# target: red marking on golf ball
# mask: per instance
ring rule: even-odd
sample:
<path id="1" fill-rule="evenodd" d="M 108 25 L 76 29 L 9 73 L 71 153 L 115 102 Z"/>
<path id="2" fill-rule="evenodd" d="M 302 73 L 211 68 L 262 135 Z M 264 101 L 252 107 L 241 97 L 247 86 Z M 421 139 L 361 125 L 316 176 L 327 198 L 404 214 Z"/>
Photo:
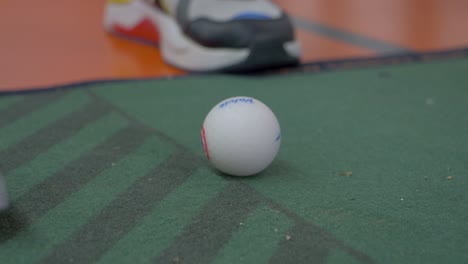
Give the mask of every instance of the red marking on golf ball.
<path id="1" fill-rule="evenodd" d="M 206 136 L 205 132 L 204 127 L 202 127 L 202 131 L 201 132 L 202 136 L 202 140 L 205 153 L 208 159 L 209 161 L 210 159 L 209 151 L 208 149 L 208 145 L 206 140 Z"/>

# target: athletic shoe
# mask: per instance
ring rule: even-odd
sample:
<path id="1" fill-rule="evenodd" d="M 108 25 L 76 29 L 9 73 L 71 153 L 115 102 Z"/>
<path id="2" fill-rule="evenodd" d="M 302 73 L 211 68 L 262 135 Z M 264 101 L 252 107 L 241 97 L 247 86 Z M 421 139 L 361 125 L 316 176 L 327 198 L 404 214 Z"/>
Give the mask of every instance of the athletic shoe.
<path id="1" fill-rule="evenodd" d="M 121 36 L 159 45 L 164 59 L 167 63 L 189 71 L 209 71 L 240 72 L 261 70 L 298 64 L 301 51 L 291 22 L 287 14 L 277 6 L 268 0 L 108 0 L 105 11 L 104 26 L 106 31 L 115 33 Z"/>

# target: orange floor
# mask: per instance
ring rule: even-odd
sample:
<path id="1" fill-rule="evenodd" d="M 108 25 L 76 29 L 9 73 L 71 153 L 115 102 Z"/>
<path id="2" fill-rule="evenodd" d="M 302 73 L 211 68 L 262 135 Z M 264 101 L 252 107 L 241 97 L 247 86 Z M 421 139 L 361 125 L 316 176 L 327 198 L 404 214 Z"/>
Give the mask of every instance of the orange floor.
<path id="1" fill-rule="evenodd" d="M 107 35 L 102 29 L 102 17 L 105 0 L 83 1 L 44 0 L 40 1 L 26 1 L 0 0 L 0 91 L 29 89 L 89 80 L 168 76 L 183 74 L 183 72 L 165 64 L 162 60 L 156 48 L 134 43 Z M 302 62 L 369 56 L 376 56 L 399 52 L 443 50 L 468 46 L 468 0 L 333 0 L 275 0 L 292 15 L 297 26 L 297 33 L 304 49 Z"/>

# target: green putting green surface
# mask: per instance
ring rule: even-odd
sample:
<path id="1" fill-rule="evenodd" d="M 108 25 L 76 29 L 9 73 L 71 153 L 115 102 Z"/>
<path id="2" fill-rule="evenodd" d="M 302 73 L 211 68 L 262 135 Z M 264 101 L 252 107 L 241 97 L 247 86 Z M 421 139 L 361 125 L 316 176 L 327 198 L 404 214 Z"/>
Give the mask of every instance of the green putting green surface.
<path id="1" fill-rule="evenodd" d="M 257 76 L 201 75 L 169 80 L 149 80 L 100 83 L 34 93 L 0 95 L 0 170 L 5 177 L 11 202 L 10 209 L 0 213 L 0 263 L 359 263 L 468 263 L 468 58 L 426 63 L 417 63 L 311 74 L 303 73 Z M 213 170 L 205 159 L 200 137 L 201 124 L 208 111 L 223 99 L 238 95 L 255 97 L 269 106 L 278 117 L 282 130 L 282 145 L 276 160 L 269 168 L 258 176 L 246 178 L 226 177 Z"/>

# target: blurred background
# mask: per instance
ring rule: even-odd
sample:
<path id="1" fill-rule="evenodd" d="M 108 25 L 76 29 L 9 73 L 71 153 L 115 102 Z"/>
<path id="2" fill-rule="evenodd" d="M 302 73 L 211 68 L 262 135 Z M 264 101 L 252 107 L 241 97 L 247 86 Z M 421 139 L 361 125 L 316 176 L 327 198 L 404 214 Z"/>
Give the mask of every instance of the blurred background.
<path id="1" fill-rule="evenodd" d="M 185 73 L 168 65 L 163 62 L 157 48 L 110 36 L 103 31 L 102 23 L 105 0 L 83 1 L 59 0 L 25 1 L 0 0 L 0 90 L 18 90 L 65 84 L 72 82 L 107 79 L 173 76 Z M 302 59 L 303 63 L 310 62 L 362 57 L 372 57 L 411 52 L 435 51 L 459 48 L 468 46 L 468 0 L 462 0 L 307 0 L 275 0 L 293 17 L 304 52 Z"/>

